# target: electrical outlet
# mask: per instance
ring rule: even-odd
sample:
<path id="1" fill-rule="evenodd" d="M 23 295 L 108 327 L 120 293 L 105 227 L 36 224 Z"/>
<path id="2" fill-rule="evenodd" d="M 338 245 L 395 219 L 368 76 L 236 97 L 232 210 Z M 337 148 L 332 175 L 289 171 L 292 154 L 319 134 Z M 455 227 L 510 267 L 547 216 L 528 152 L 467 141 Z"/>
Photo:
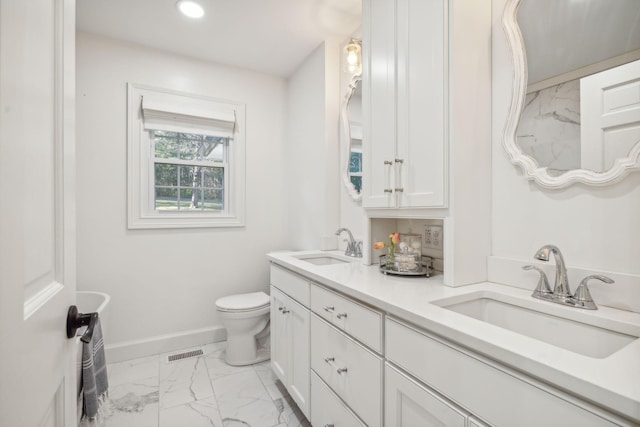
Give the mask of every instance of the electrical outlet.
<path id="1" fill-rule="evenodd" d="M 442 249 L 443 236 L 442 227 L 440 226 L 425 226 L 424 231 L 424 247 L 432 249 Z"/>

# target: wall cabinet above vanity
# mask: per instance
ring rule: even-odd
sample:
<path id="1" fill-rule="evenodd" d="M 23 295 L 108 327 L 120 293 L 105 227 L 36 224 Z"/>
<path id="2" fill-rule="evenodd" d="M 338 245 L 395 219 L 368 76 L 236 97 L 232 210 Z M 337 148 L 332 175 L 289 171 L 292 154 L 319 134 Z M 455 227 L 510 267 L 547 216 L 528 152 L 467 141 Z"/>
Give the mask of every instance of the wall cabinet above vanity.
<path id="1" fill-rule="evenodd" d="M 449 286 L 459 286 L 487 280 L 486 256 L 490 256 L 491 197 L 491 0 L 363 0 L 363 173 L 362 204 L 368 218 L 435 218 L 443 220 L 444 283 Z M 371 223 L 365 232 L 364 247 L 372 246 Z M 376 262 L 365 256 L 365 263 Z"/>
<path id="2" fill-rule="evenodd" d="M 363 5 L 364 81 L 363 92 L 364 134 L 363 159 L 364 163 L 363 206 L 367 208 L 405 208 L 444 207 L 446 203 L 447 96 L 448 42 L 447 0 L 364 0 Z"/>

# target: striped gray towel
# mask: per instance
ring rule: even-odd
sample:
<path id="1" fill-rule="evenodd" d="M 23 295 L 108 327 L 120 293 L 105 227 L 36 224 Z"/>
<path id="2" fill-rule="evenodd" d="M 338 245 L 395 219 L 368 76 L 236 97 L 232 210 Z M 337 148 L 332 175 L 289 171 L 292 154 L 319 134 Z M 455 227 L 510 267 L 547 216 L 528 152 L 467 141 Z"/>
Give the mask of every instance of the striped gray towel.
<path id="1" fill-rule="evenodd" d="M 91 341 L 88 343 L 83 343 L 82 372 L 83 400 L 83 415 L 90 419 L 96 418 L 101 404 L 106 398 L 108 387 L 108 383 L 103 336 L 99 317 L 96 321 Z"/>

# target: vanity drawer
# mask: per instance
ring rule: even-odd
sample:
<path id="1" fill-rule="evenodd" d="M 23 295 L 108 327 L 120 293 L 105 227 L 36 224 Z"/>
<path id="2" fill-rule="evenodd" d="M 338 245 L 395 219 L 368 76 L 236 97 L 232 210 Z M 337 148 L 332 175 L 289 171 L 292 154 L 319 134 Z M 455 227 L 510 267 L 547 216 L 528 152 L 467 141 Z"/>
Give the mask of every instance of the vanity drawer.
<path id="1" fill-rule="evenodd" d="M 311 403 L 311 425 L 320 427 L 332 425 L 338 427 L 366 427 L 356 416 L 331 390 L 313 371 L 311 377 L 311 394 L 312 398 Z"/>
<path id="2" fill-rule="evenodd" d="M 486 359 L 469 355 L 454 345 L 450 345 L 417 329 L 388 318 L 385 325 L 386 335 L 386 351 L 387 359 L 406 370 L 433 388 L 476 415 L 494 425 L 514 425 L 525 426 L 558 425 L 563 421 L 571 420 L 571 425 L 588 426 L 606 426 L 617 425 L 602 411 L 593 407 L 594 413 L 588 410 L 575 399 L 536 381 L 504 368 L 498 369 L 497 365 Z"/>
<path id="3" fill-rule="evenodd" d="M 351 335 L 361 342 L 369 346 L 379 353 L 382 353 L 382 314 L 353 301 L 312 283 L 311 288 L 311 310 L 335 326 Z"/>
<path id="4" fill-rule="evenodd" d="M 310 282 L 305 278 L 276 265 L 272 263 L 270 269 L 270 283 L 306 307 L 309 307 L 310 299 Z"/>
<path id="5" fill-rule="evenodd" d="M 352 410 L 370 427 L 378 427 L 382 425 L 382 381 L 383 363 L 381 358 L 344 334 L 313 313 L 311 321 L 311 367 Z"/>

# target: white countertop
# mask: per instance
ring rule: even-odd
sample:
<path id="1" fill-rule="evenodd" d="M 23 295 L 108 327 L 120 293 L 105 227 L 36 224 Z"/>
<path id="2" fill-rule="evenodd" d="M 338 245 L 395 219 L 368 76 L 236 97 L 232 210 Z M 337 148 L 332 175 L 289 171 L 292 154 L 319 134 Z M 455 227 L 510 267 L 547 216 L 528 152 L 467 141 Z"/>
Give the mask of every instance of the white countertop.
<path id="1" fill-rule="evenodd" d="M 554 314 L 605 328 L 613 322 L 627 334 L 640 337 L 640 314 L 601 306 L 595 311 L 579 309 L 533 299 L 530 291 L 488 282 L 454 288 L 442 285 L 442 275 L 425 278 L 387 276 L 380 273 L 377 265 L 365 266 L 358 261 L 331 265 L 314 265 L 295 256 L 325 253 L 339 256 L 340 252 L 301 251 L 297 252 L 276 252 L 267 254 L 268 260 L 307 277 L 311 280 L 378 308 L 393 316 L 407 321 L 501 363 L 586 400 L 640 422 L 640 338 L 608 357 L 599 359 L 585 356 L 455 312 L 430 303 L 441 299 L 476 292 L 497 293 L 518 301 L 518 305 L 526 306 L 534 300 L 534 304 L 547 304 Z"/>

